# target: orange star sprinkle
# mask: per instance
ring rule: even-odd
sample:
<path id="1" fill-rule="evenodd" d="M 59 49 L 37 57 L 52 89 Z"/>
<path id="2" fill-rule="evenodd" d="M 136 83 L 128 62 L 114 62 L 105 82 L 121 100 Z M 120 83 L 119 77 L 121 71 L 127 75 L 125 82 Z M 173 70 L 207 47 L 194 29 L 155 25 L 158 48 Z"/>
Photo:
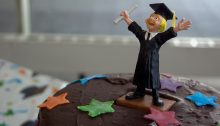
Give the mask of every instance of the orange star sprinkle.
<path id="1" fill-rule="evenodd" d="M 19 71 L 19 72 L 21 75 L 25 75 L 26 74 L 26 70 L 24 68 L 20 68 Z"/>
<path id="2" fill-rule="evenodd" d="M 38 106 L 40 108 L 45 108 L 45 107 L 50 110 L 57 106 L 58 105 L 69 103 L 71 103 L 65 98 L 67 95 L 67 93 L 64 93 L 58 96 L 54 96 L 50 97 L 47 98 L 46 102 L 45 102 Z"/>

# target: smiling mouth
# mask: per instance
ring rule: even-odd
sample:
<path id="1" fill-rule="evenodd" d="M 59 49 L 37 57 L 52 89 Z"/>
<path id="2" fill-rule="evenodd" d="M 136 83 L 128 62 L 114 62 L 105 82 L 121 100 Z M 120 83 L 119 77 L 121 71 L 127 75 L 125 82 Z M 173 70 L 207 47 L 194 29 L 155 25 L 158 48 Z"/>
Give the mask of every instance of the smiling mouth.
<path id="1" fill-rule="evenodd" d="M 154 26 L 155 24 L 151 22 L 149 22 L 149 25 Z"/>
<path id="2" fill-rule="evenodd" d="M 156 24 L 151 20 L 149 20 L 147 21 L 150 26 L 154 26 Z"/>

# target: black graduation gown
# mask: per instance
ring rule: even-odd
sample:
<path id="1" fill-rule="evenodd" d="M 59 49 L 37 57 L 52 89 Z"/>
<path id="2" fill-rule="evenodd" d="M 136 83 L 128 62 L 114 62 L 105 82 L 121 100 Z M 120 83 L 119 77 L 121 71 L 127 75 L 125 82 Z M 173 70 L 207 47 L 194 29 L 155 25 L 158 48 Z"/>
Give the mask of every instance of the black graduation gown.
<path id="1" fill-rule="evenodd" d="M 140 43 L 140 49 L 137 62 L 134 76 L 133 80 L 133 84 L 139 86 L 152 89 L 159 89 L 161 85 L 160 82 L 159 63 L 159 50 L 162 45 L 168 40 L 172 38 L 177 36 L 177 33 L 173 31 L 173 29 L 172 27 L 165 31 L 166 32 L 159 33 L 151 39 L 149 41 L 149 35 L 147 40 L 145 40 L 145 37 L 146 31 L 142 30 L 142 29 L 136 22 L 132 22 L 128 27 L 129 30 L 135 34 L 135 35 L 138 39 Z"/>

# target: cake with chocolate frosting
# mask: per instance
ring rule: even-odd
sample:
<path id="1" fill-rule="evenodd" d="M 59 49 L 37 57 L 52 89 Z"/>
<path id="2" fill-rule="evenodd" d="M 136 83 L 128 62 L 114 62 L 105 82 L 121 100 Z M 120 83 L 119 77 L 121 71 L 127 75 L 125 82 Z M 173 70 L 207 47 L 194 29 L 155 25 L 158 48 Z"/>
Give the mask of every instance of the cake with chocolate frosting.
<path id="1" fill-rule="evenodd" d="M 144 115 L 148 112 L 130 108 L 120 106 L 115 103 L 112 107 L 116 110 L 112 113 L 103 114 L 99 116 L 92 118 L 85 112 L 80 111 L 77 107 L 83 105 L 89 104 L 92 99 L 96 99 L 102 101 L 106 101 L 115 100 L 119 97 L 135 90 L 135 86 L 132 84 L 133 74 L 113 74 L 115 75 L 110 75 L 106 78 L 98 79 L 92 79 L 85 85 L 80 84 L 79 82 L 67 85 L 66 87 L 58 91 L 54 96 L 57 96 L 64 93 L 67 93 L 66 99 L 70 102 L 69 103 L 56 106 L 53 109 L 41 108 L 39 112 L 38 119 L 38 126 L 146 126 L 151 125 L 153 121 L 144 119 Z M 182 83 L 182 86 L 177 88 L 176 92 L 171 91 L 162 89 L 160 91 L 160 97 L 171 99 L 177 102 L 171 107 L 169 111 L 174 111 L 177 120 L 181 122 L 182 126 L 217 126 L 220 119 L 220 106 L 214 107 L 209 105 L 198 107 L 192 102 L 185 98 L 197 91 L 199 91 L 208 96 L 217 96 L 216 104 L 220 104 L 220 92 L 211 87 L 210 87 L 203 83 L 187 78 L 172 76 L 168 76 L 163 74 L 161 77 L 161 82 L 166 79 L 174 81 L 178 83 Z M 150 90 L 146 89 L 146 94 L 151 94 Z"/>

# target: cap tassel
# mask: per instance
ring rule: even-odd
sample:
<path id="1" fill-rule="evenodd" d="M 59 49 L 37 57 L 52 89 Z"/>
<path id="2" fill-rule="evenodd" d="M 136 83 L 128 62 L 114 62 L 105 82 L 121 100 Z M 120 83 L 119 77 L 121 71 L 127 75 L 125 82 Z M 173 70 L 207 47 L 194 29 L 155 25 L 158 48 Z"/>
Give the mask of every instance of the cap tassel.
<path id="1" fill-rule="evenodd" d="M 176 15 L 174 10 L 173 12 L 172 25 L 172 27 L 175 27 L 176 23 Z"/>

